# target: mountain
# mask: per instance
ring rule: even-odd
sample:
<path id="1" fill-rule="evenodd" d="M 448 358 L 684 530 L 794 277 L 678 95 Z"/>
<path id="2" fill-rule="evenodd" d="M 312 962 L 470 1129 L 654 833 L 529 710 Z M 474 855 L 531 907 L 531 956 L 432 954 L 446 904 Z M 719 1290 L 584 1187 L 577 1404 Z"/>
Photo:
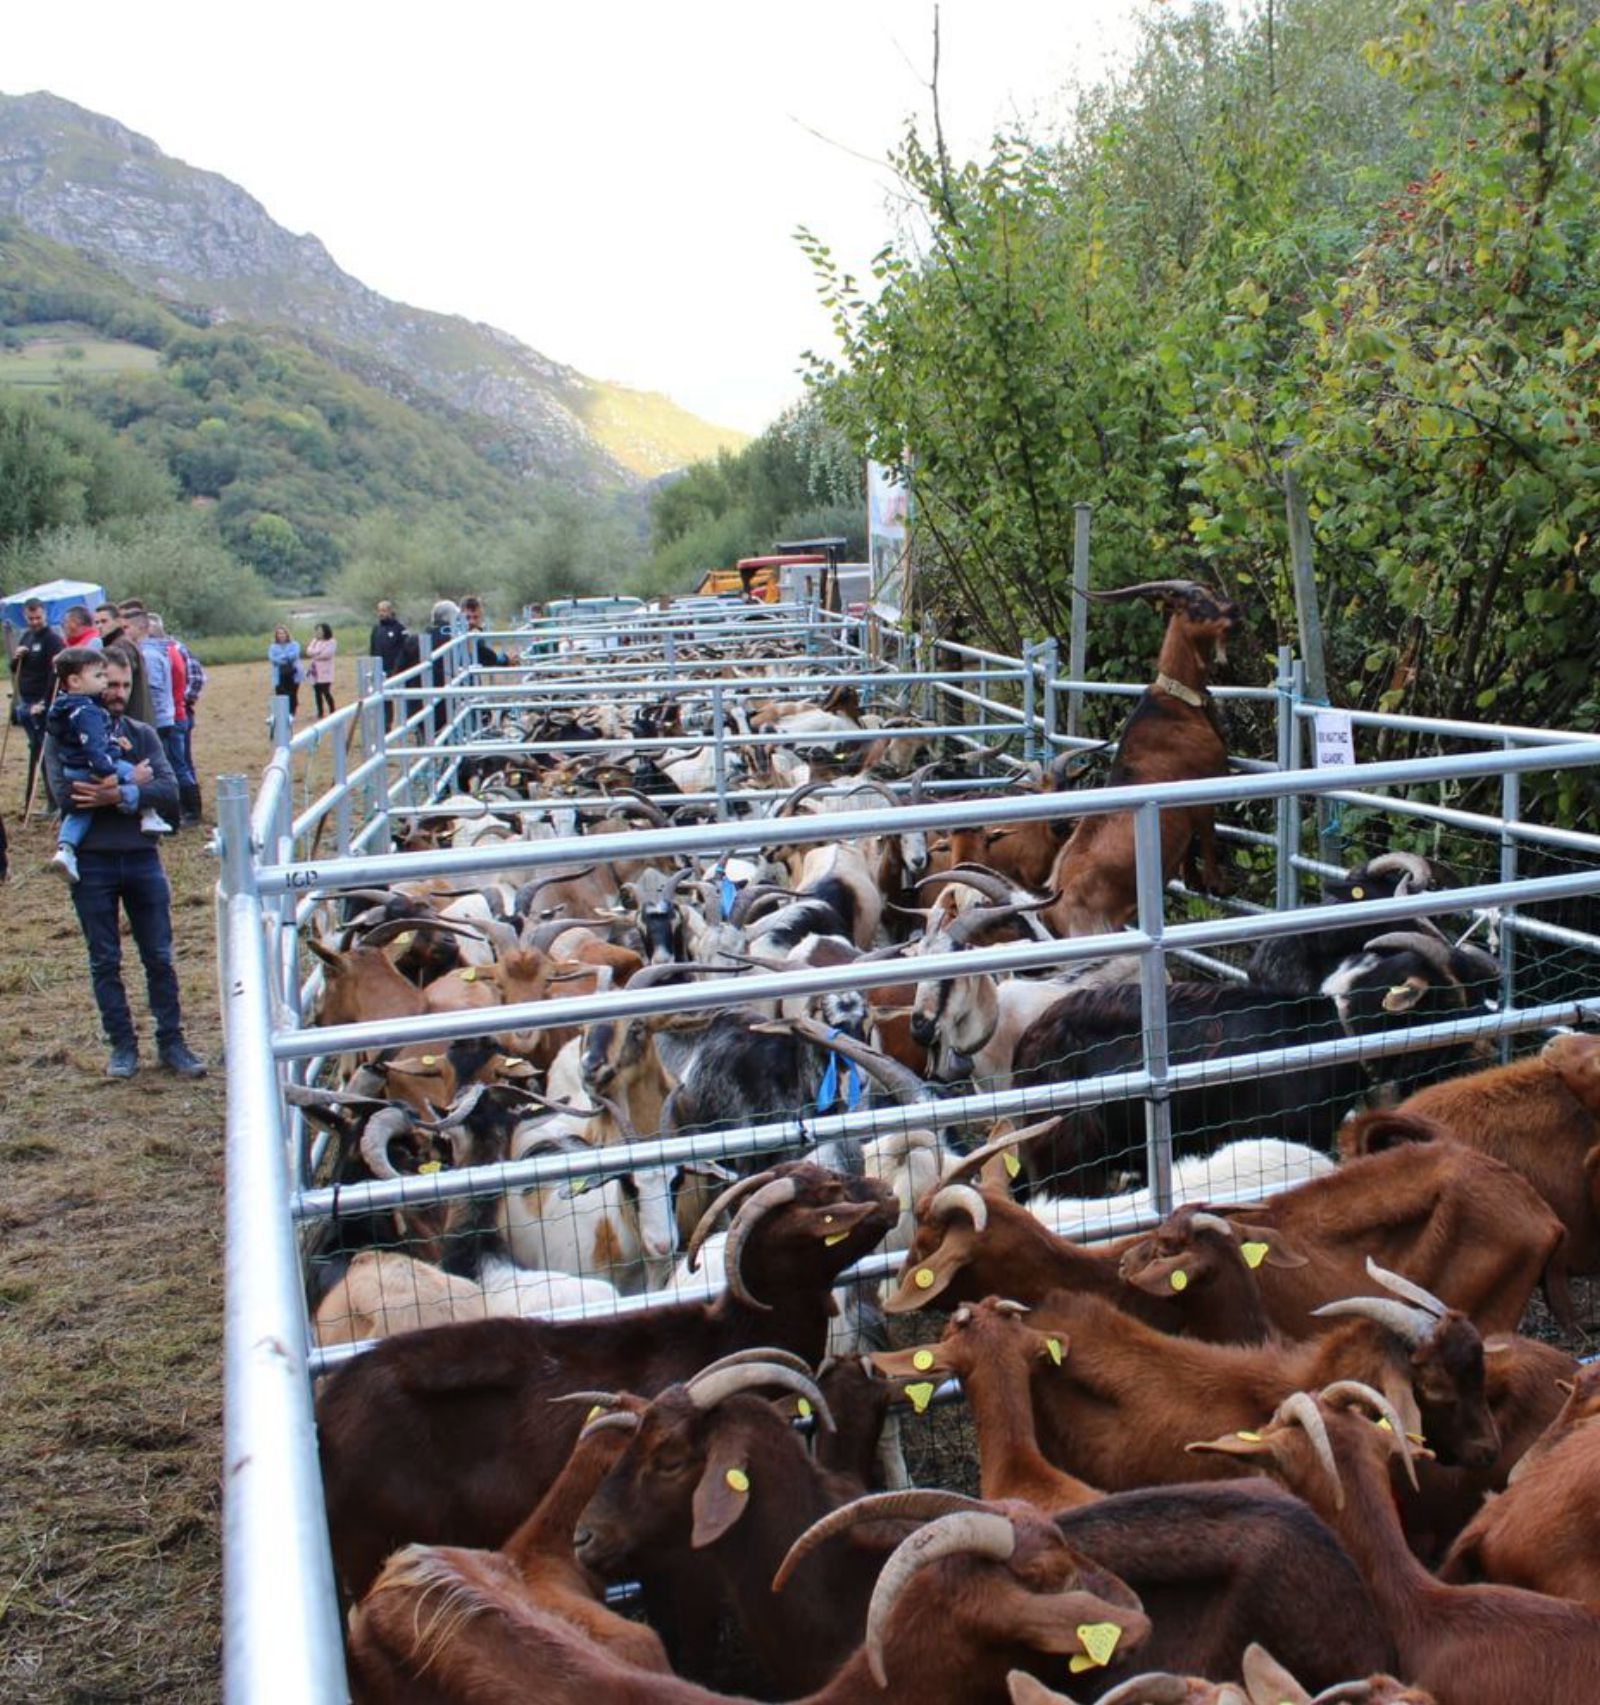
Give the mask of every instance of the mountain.
<path id="1" fill-rule="evenodd" d="M 259 202 L 225 177 L 189 166 L 116 121 L 47 93 L 0 97 L 0 214 L 95 261 L 187 318 L 293 334 L 319 357 L 413 408 L 444 405 L 497 467 L 590 491 L 631 487 L 745 441 L 745 435 L 701 421 L 661 396 L 594 380 L 490 326 L 390 301 L 342 270 L 316 236 L 293 234 L 273 221 Z"/>

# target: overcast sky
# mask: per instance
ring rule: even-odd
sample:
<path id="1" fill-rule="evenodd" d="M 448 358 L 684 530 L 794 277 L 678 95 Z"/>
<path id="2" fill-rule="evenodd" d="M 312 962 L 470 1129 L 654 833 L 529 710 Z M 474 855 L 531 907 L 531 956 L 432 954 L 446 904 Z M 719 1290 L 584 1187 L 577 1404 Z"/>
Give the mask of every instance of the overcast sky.
<path id="1" fill-rule="evenodd" d="M 292 231 L 315 233 L 345 269 L 389 297 L 490 322 L 591 375 L 663 392 L 710 420 L 756 431 L 798 394 L 799 352 L 827 346 L 828 328 L 792 232 L 804 223 L 850 263 L 863 263 L 893 230 L 885 158 L 909 118 L 929 113 L 932 0 L 811 0 L 795 7 L 705 0 L 417 4 L 281 0 L 271 6 L 121 2 L 6 8 L 0 87 L 12 94 L 43 88 L 118 119 L 178 157 L 236 180 Z M 1134 0 L 943 0 L 940 89 L 951 146 L 978 154 L 997 125 L 1060 122 L 1073 80 L 1089 81 L 1127 44 Z"/>

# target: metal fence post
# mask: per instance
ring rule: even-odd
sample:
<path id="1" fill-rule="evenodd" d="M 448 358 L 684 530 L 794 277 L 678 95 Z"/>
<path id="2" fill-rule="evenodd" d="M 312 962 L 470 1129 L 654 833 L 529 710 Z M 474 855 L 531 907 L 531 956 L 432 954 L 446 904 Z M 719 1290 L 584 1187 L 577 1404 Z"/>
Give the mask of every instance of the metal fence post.
<path id="1" fill-rule="evenodd" d="M 281 695 L 275 695 L 272 700 L 269 715 L 270 738 L 275 748 L 281 748 L 288 745 L 292 736 L 292 721 L 288 697 Z"/>
<path id="2" fill-rule="evenodd" d="M 1287 794 L 1278 798 L 1275 809 L 1276 854 L 1275 889 L 1275 909 L 1288 910 L 1297 903 L 1297 887 L 1294 857 L 1298 849 L 1298 827 L 1294 802 Z M 1292 653 L 1288 646 L 1279 646 L 1277 657 L 1277 672 L 1274 683 L 1276 694 L 1276 763 L 1281 774 L 1294 768 L 1295 736 L 1294 681 Z"/>
<path id="3" fill-rule="evenodd" d="M 1044 642 L 1040 651 L 1043 673 L 1041 757 L 1047 765 L 1054 754 L 1058 708 L 1057 678 L 1059 669 L 1059 642 L 1052 638 Z"/>
<path id="4" fill-rule="evenodd" d="M 1168 1088 L 1168 1026 L 1165 955 L 1163 946 L 1164 916 L 1159 803 L 1151 799 L 1135 813 L 1135 836 L 1138 926 L 1155 944 L 1140 957 L 1140 970 L 1144 1063 L 1152 1084 L 1146 1101 L 1147 1173 L 1155 1211 L 1163 1220 L 1172 1210 L 1172 1148 L 1171 1111 Z"/>
<path id="5" fill-rule="evenodd" d="M 298 1248 L 288 1208 L 289 1179 L 271 1046 L 270 975 L 250 838 L 250 801 L 244 776 L 220 777 L 216 798 L 226 939 L 222 1009 L 227 1056 L 225 1375 L 223 1451 L 224 1693 L 229 1705 L 267 1705 L 280 1698 L 332 1705 L 347 1698 L 342 1625 L 334 1583 L 313 1423 Z"/>
<path id="6" fill-rule="evenodd" d="M 719 681 L 712 684 L 714 783 L 717 796 L 717 815 L 719 821 L 726 820 L 728 815 L 725 730 L 723 716 L 723 684 Z"/>
<path id="7" fill-rule="evenodd" d="M 1025 644 L 1022 654 L 1023 672 L 1021 699 L 1021 710 L 1024 732 L 1023 753 L 1025 760 L 1032 761 L 1038 756 L 1035 722 L 1036 683 L 1034 674 L 1037 650 L 1033 644 Z"/>
<path id="8" fill-rule="evenodd" d="M 333 731 L 333 751 L 334 784 L 338 791 L 338 799 L 335 811 L 335 830 L 336 846 L 340 856 L 347 856 L 351 848 L 352 814 L 352 791 L 349 784 L 348 745 L 359 724 L 359 712 L 343 725 L 336 725 Z"/>
<path id="9" fill-rule="evenodd" d="M 1515 837 L 1508 832 L 1508 826 L 1520 817 L 1520 772 L 1509 771 L 1502 777 L 1502 826 L 1500 838 L 1500 876 L 1503 883 L 1515 882 L 1518 872 L 1518 849 Z M 1500 1003 L 1502 1012 L 1511 1009 L 1515 991 L 1515 956 L 1516 930 L 1510 922 L 1516 908 L 1508 903 L 1500 907 L 1498 952 L 1500 961 Z M 1505 1064 L 1510 1058 L 1511 1038 L 1503 1034 L 1499 1041 L 1500 1061 Z M 1514 750 L 1514 742 L 1508 739 L 1503 742 L 1504 749 Z"/>
<path id="10" fill-rule="evenodd" d="M 1080 682 L 1085 678 L 1090 558 L 1090 535 L 1092 506 L 1086 503 L 1074 504 L 1073 594 L 1070 611 L 1070 635 L 1068 673 L 1071 682 Z M 1077 737 L 1081 732 L 1082 693 L 1069 689 L 1066 733 Z"/>

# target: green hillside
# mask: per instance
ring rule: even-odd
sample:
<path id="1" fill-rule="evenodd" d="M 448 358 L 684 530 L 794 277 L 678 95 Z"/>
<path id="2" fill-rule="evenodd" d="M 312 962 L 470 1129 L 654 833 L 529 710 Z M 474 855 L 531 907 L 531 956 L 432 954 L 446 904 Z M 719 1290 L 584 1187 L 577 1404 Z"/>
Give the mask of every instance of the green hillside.
<path id="1" fill-rule="evenodd" d="M 221 538 L 234 554 L 286 588 L 322 585 L 345 561 L 357 523 L 382 511 L 413 522 L 448 510 L 465 538 L 538 519 L 549 488 L 498 467 L 492 426 L 427 396 L 415 407 L 345 371 L 280 329 L 199 326 L 71 250 L 6 222 L 0 224 L 0 345 L 0 382 L 45 388 L 108 425 L 169 469 L 183 500 L 213 508 Z"/>

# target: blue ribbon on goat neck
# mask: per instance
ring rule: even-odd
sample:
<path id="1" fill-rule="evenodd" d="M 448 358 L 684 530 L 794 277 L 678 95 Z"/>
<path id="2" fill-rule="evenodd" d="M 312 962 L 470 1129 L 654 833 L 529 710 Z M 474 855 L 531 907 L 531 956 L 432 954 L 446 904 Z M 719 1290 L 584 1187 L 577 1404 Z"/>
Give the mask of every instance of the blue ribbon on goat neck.
<path id="1" fill-rule="evenodd" d="M 838 1098 L 839 1086 L 840 1054 L 830 1049 L 828 1063 L 818 1093 L 816 1105 L 819 1112 L 827 1112 Z M 859 1108 L 864 1090 L 862 1071 L 855 1061 L 846 1059 L 846 1109 L 853 1112 Z M 842 1033 L 835 1027 L 828 1030 L 830 1040 Z"/>

